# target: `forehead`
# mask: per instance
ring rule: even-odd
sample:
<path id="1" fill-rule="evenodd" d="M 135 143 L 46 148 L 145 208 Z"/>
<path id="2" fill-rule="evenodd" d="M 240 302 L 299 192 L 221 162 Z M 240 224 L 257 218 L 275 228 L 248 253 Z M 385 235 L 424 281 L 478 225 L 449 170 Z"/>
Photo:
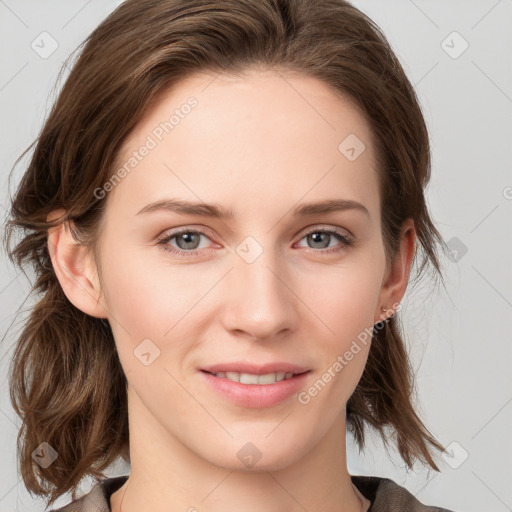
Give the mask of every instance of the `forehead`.
<path id="1" fill-rule="evenodd" d="M 378 206 L 378 192 L 374 147 L 370 127 L 356 106 L 320 80 L 295 73 L 265 70 L 252 70 L 239 75 L 219 75 L 203 73 L 190 76 L 163 93 L 126 140 L 119 155 L 116 170 L 124 166 L 126 176 L 112 191 L 108 201 L 117 202 L 130 196 L 133 209 L 143 201 L 155 200 L 159 194 L 227 204 L 235 210 L 268 200 L 268 205 L 277 206 L 284 195 L 293 203 L 306 196 L 310 200 L 332 196 L 360 199 L 364 196 L 368 202 Z"/>

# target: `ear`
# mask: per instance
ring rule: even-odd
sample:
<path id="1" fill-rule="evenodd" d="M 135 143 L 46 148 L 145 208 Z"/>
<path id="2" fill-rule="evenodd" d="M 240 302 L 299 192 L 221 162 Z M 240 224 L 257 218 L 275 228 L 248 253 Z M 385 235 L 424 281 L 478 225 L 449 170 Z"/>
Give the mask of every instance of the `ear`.
<path id="1" fill-rule="evenodd" d="M 101 292 L 96 265 L 91 251 L 86 246 L 82 245 L 74 238 L 70 228 L 72 221 L 63 221 L 58 226 L 49 228 L 47 244 L 51 260 L 55 273 L 66 296 L 73 305 L 88 315 L 99 318 L 107 318 L 107 309 L 100 304 Z M 59 209 L 51 212 L 47 217 L 47 221 L 52 221 L 65 216 L 65 210 Z"/>
<path id="2" fill-rule="evenodd" d="M 413 220 L 408 218 L 403 224 L 401 229 L 399 245 L 393 262 L 387 265 L 386 274 L 383 281 L 375 314 L 375 324 L 391 316 L 396 312 L 405 293 L 409 278 L 411 266 L 414 258 L 416 237 L 416 233 Z"/>

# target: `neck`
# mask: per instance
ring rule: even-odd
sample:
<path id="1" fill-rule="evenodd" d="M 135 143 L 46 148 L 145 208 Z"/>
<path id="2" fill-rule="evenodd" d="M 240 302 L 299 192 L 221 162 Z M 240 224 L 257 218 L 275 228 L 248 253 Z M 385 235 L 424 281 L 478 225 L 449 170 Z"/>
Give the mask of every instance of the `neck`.
<path id="1" fill-rule="evenodd" d="M 111 496 L 112 512 L 132 512 L 140 510 L 165 511 L 171 510 L 223 512 L 239 511 L 250 512 L 265 510 L 269 512 L 303 512 L 307 510 L 320 510 L 324 512 L 361 512 L 361 500 L 351 481 L 346 465 L 346 428 L 344 415 L 338 416 L 330 428 L 309 451 L 299 447 L 293 451 L 306 453 L 303 457 L 295 460 L 293 452 L 289 457 L 264 464 L 265 448 L 260 459 L 252 468 L 243 468 L 238 459 L 219 465 L 207 460 L 210 453 L 214 456 L 219 447 L 205 447 L 201 457 L 159 424 L 148 412 L 138 397 L 128 389 L 129 417 L 138 421 L 130 421 L 130 476 L 126 483 Z"/>

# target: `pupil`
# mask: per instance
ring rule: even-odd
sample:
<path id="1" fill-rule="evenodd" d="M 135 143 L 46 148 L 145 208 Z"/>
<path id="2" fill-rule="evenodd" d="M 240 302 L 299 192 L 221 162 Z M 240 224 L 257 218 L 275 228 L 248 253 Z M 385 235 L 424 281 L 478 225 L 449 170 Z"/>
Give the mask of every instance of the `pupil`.
<path id="1" fill-rule="evenodd" d="M 326 241 L 329 235 L 326 233 L 318 232 L 320 233 L 314 233 L 310 235 L 309 235 L 312 239 L 313 243 L 319 243 L 321 244 L 321 248 L 323 248 L 327 247 L 328 243 L 327 242 L 327 246 L 325 243 L 325 239 Z M 322 241 L 321 238 L 323 237 L 325 237 L 324 243 L 322 245 Z"/>
<path id="2" fill-rule="evenodd" d="M 193 249 L 197 247 L 192 247 L 188 246 L 191 244 L 194 245 L 194 240 L 192 239 L 198 235 L 194 233 L 184 233 L 180 235 L 182 237 L 178 237 L 178 241 L 184 240 L 185 242 L 184 243 L 185 247 L 182 247 L 182 244 L 178 243 L 181 249 Z M 197 239 L 196 242 L 197 244 Z"/>

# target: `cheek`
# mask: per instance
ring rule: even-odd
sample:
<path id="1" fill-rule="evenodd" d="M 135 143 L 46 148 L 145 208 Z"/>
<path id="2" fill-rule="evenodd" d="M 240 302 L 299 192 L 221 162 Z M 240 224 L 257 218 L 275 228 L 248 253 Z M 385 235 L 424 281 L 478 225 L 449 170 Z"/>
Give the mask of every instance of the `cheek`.
<path id="1" fill-rule="evenodd" d="M 357 386 L 365 367 L 371 343 L 373 327 L 373 317 L 378 287 L 369 282 L 364 286 L 351 287 L 345 282 L 346 287 L 330 298 L 325 297 L 315 305 L 322 308 L 322 319 L 332 332 L 322 329 L 323 335 L 318 337 L 318 347 L 322 356 L 315 375 L 306 388 L 297 398 L 299 403 L 311 411 L 315 410 L 321 416 L 325 425 L 331 424 L 344 409 L 347 402 Z"/>
<path id="2" fill-rule="evenodd" d="M 105 291 L 105 300 L 112 328 L 120 356 L 126 369 L 131 365 L 133 352 L 144 340 L 149 339 L 160 349 L 173 340 L 173 350 L 179 350 L 185 338 L 190 338 L 195 311 L 194 306 L 208 290 L 208 286 L 197 276 L 196 282 L 190 279 L 193 273 L 181 271 L 179 264 L 174 268 L 167 266 L 157 266 L 149 264 L 142 251 L 126 252 L 118 259 L 105 257 L 102 267 L 103 283 Z"/>
<path id="3" fill-rule="evenodd" d="M 342 266 L 333 271 L 332 267 L 316 274 L 314 279 L 308 278 L 303 281 L 303 293 L 309 289 L 307 304 L 313 312 L 318 312 L 319 327 L 311 327 L 312 331 L 317 333 L 317 346 L 321 349 L 322 359 L 316 382 L 306 392 L 303 403 L 315 400 L 317 405 L 322 408 L 334 403 L 339 404 L 342 408 L 354 390 L 364 370 L 373 334 L 374 316 L 378 303 L 384 266 L 384 254 L 377 249 L 373 253 L 361 254 L 349 264 Z"/>
<path id="4" fill-rule="evenodd" d="M 331 347 L 341 351 L 347 343 L 355 338 L 367 328 L 373 327 L 375 313 L 378 303 L 381 287 L 384 263 L 377 256 L 379 252 L 373 252 L 373 257 L 368 257 L 364 254 L 355 255 L 350 261 L 338 266 L 326 266 L 314 272 L 307 270 L 298 278 L 297 285 L 300 289 L 301 297 L 305 297 L 304 302 L 315 315 L 319 323 L 323 325 L 324 341 L 332 340 Z"/>

